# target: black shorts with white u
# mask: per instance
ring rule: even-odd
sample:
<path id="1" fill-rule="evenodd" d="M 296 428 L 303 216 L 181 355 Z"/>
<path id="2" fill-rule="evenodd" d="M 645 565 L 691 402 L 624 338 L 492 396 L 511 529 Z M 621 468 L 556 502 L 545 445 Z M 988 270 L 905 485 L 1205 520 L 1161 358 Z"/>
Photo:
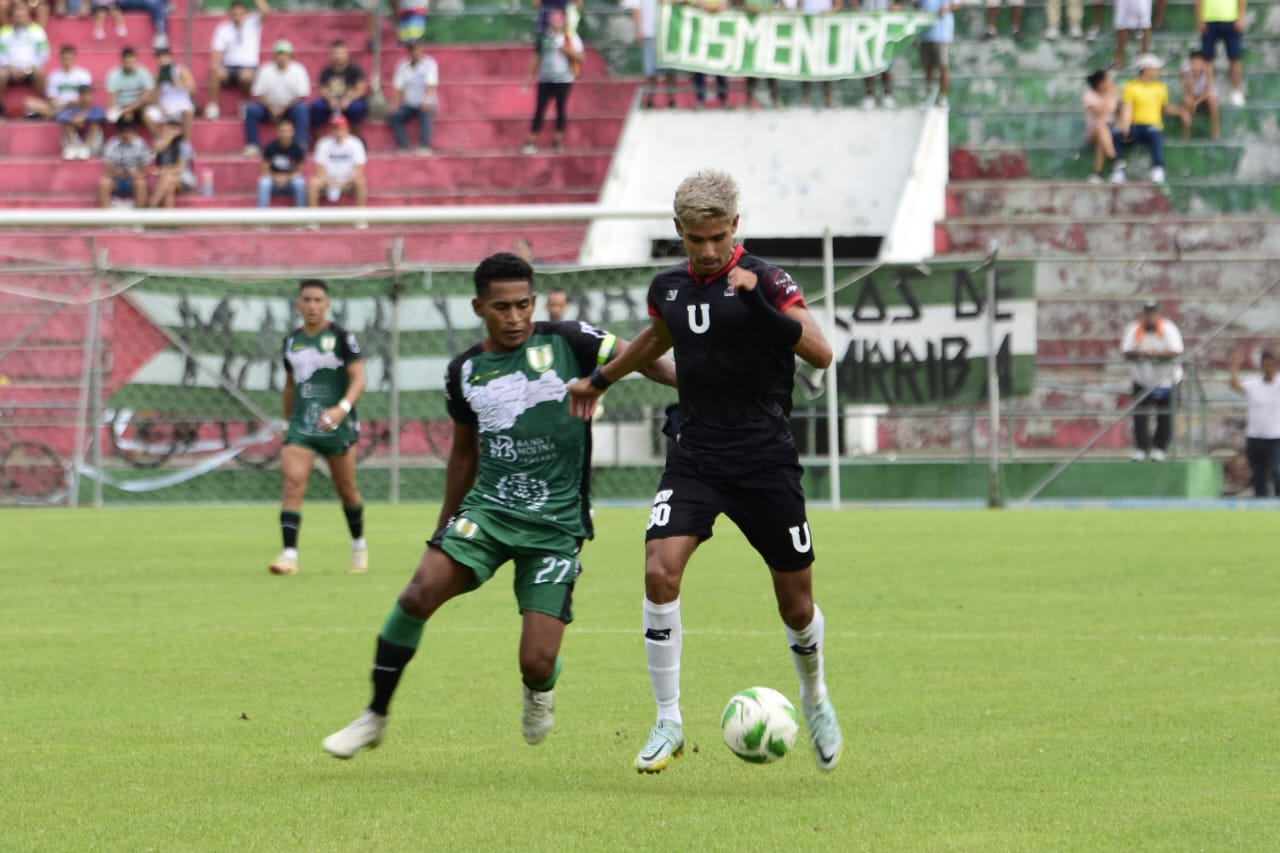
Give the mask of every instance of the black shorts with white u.
<path id="1" fill-rule="evenodd" d="M 671 448 L 653 505 L 646 533 L 646 541 L 690 535 L 703 540 L 711 538 L 716 518 L 723 513 L 739 528 L 752 546 L 772 569 L 784 572 L 803 570 L 812 564 L 814 556 L 810 529 L 806 518 L 801 466 L 796 462 L 747 469 L 704 454 L 695 454 L 676 445 Z"/>

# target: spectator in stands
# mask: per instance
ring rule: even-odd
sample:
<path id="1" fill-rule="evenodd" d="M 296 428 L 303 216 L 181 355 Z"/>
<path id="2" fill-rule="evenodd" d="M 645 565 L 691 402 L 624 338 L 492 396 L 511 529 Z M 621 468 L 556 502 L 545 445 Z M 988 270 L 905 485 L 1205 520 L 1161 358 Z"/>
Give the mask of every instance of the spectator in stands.
<path id="1" fill-rule="evenodd" d="M 47 0 L 0 0 L 0 25 L 14 23 L 12 12 L 16 7 L 25 3 L 30 19 L 46 30 L 49 28 L 50 6 Z"/>
<path id="2" fill-rule="evenodd" d="M 1229 61 L 1229 72 L 1232 90 L 1229 96 L 1229 103 L 1237 108 L 1245 105 L 1242 64 L 1243 50 L 1243 37 L 1247 0 L 1196 0 L 1194 5 L 1198 30 L 1201 35 L 1201 49 L 1210 65 L 1215 61 L 1217 42 L 1222 42 Z"/>
<path id="3" fill-rule="evenodd" d="M 1093 71 L 1087 78 L 1088 86 L 1083 95 L 1083 102 L 1086 126 L 1085 133 L 1087 143 L 1092 146 L 1094 153 L 1094 169 L 1089 179 L 1089 183 L 1101 183 L 1103 170 L 1107 164 L 1115 159 L 1116 153 L 1114 134 L 1119 102 L 1114 80 L 1107 69 Z"/>
<path id="4" fill-rule="evenodd" d="M 1213 67 L 1201 49 L 1190 51 L 1189 57 L 1182 69 L 1184 88 L 1183 110 L 1185 115 L 1183 126 L 1183 140 L 1190 139 L 1194 116 L 1199 112 L 1205 112 L 1209 115 L 1211 128 L 1211 138 L 1215 140 L 1220 139 L 1220 115 L 1218 99 L 1216 93 Z"/>
<path id="5" fill-rule="evenodd" d="M 659 70 L 656 63 L 657 51 L 657 31 L 660 0 L 624 0 L 623 7 L 632 11 L 637 41 L 642 47 L 643 70 L 648 84 L 642 103 L 643 107 L 650 108 L 654 107 L 660 73 L 665 80 L 666 101 L 669 108 L 674 108 L 676 104 L 675 91 L 675 73 L 668 69 Z"/>
<path id="6" fill-rule="evenodd" d="M 232 0 L 229 9 L 229 19 L 221 22 L 215 30 L 212 40 L 211 70 L 209 84 L 209 100 L 205 109 L 205 119 L 217 119 L 220 115 L 219 97 L 222 87 L 229 84 L 237 87 L 243 95 L 248 96 L 261 60 L 261 37 L 263 21 L 271 13 L 266 0 L 254 0 L 257 12 L 248 13 L 245 0 Z"/>
<path id="7" fill-rule="evenodd" d="M 16 2 L 11 11 L 12 25 L 0 27 L 0 118 L 4 114 L 2 101 L 9 86 L 20 85 L 30 86 L 36 94 L 46 92 L 47 84 L 44 68 L 50 57 L 50 47 L 46 32 L 40 25 L 31 20 L 30 10 L 25 2 Z"/>
<path id="8" fill-rule="evenodd" d="M 427 26 L 427 19 L 429 12 L 429 0 L 394 0 L 393 4 L 396 15 L 396 31 L 399 42 L 403 45 L 407 45 L 413 42 L 425 42 Z"/>
<path id="9" fill-rule="evenodd" d="M 147 190 L 146 171 L 151 162 L 151 152 L 145 141 L 137 134 L 134 119 L 122 118 L 115 123 L 116 135 L 107 142 L 103 152 L 104 174 L 99 182 L 98 195 L 99 206 L 105 208 L 111 206 L 114 198 L 129 201 L 138 209 L 146 206 Z"/>
<path id="10" fill-rule="evenodd" d="M 1128 325 L 1123 336 L 1121 349 L 1124 356 L 1132 365 L 1132 391 L 1134 399 L 1140 401 L 1134 412 L 1134 434 L 1136 447 L 1131 459 L 1162 461 L 1166 459 L 1172 436 L 1173 399 L 1183 374 L 1177 358 L 1185 351 L 1179 329 L 1172 321 L 1162 315 L 1160 302 L 1149 299 L 1144 305 L 1140 318 Z M 1156 429 L 1153 441 L 1149 421 L 1152 411 L 1156 414 Z"/>
<path id="11" fill-rule="evenodd" d="M 950 75 L 949 60 L 950 47 L 954 40 L 955 22 L 953 10 L 959 6 L 958 0 L 919 0 L 919 10 L 937 15 L 939 20 L 921 33 L 919 40 L 921 59 L 927 86 L 932 90 L 936 78 L 939 84 L 933 97 L 936 106 L 945 108 L 949 106 L 948 97 Z"/>
<path id="12" fill-rule="evenodd" d="M 437 106 L 438 66 L 435 60 L 426 54 L 422 42 L 415 41 L 408 44 L 409 56 L 397 65 L 393 81 L 394 98 L 400 103 L 390 116 L 389 121 L 399 150 L 408 150 L 410 146 L 404 123 L 412 120 L 418 122 L 418 154 L 429 156 L 432 152 L 432 133 L 435 111 Z"/>
<path id="13" fill-rule="evenodd" d="M 1149 54 L 1152 36 L 1151 25 L 1152 0 L 1115 0 L 1114 22 L 1116 33 L 1116 50 L 1112 68 L 1123 69 L 1126 63 L 1125 56 L 1130 31 L 1141 31 L 1141 54 Z"/>
<path id="14" fill-rule="evenodd" d="M 345 41 L 337 40 L 331 45 L 331 60 L 320 73 L 320 96 L 312 101 L 310 108 L 310 123 L 312 127 L 324 127 L 334 114 L 342 114 L 347 117 L 352 128 L 357 128 L 369 113 L 368 96 L 370 85 L 364 70 L 350 61 L 350 54 Z"/>
<path id="15" fill-rule="evenodd" d="M 547 309 L 548 317 L 551 322 L 560 322 L 566 319 L 569 306 L 568 293 L 564 288 L 556 287 L 550 290 L 547 295 Z"/>
<path id="16" fill-rule="evenodd" d="M 310 121 L 307 100 L 311 93 L 310 77 L 304 66 L 294 59 L 293 47 L 289 41 L 281 39 L 274 45 L 273 60 L 262 65 L 259 69 L 251 91 L 254 99 L 246 109 L 245 124 L 246 146 L 244 155 L 256 158 L 261 155 L 260 124 L 267 119 L 274 125 L 287 115 L 294 123 L 297 140 L 304 148 L 308 146 Z"/>
<path id="17" fill-rule="evenodd" d="M 883 94 L 880 105 L 887 109 L 894 109 L 897 105 L 892 93 L 893 80 L 891 68 L 887 68 L 882 74 L 869 76 L 864 79 L 865 94 L 861 104 L 863 109 L 873 109 L 876 105 L 876 81 L 879 80 L 882 86 Z M 894 0 L 850 0 L 850 8 L 857 11 L 872 12 L 896 11 L 901 8 L 900 4 Z"/>
<path id="18" fill-rule="evenodd" d="M 1251 471 L 1255 497 L 1280 496 L 1280 379 L 1276 378 L 1280 363 L 1274 353 L 1264 349 L 1260 359 L 1261 376 L 1241 381 L 1240 370 L 1244 362 L 1244 354 L 1239 352 L 1233 354 L 1230 383 L 1231 389 L 1246 395 L 1248 402 L 1246 428 L 1246 455 Z"/>
<path id="19" fill-rule="evenodd" d="M 511 251 L 531 265 L 537 262 L 535 255 L 533 244 L 530 238 L 526 236 L 521 236 L 516 238 Z"/>
<path id="20" fill-rule="evenodd" d="M 105 111 L 94 103 L 93 89 L 91 85 L 82 85 L 79 90 L 77 100 L 72 104 L 64 108 L 57 116 L 57 120 L 60 125 L 63 145 L 62 156 L 64 160 L 84 160 L 101 155 L 104 137 Z"/>
<path id="21" fill-rule="evenodd" d="M 1001 0 L 986 0 L 986 28 L 984 34 L 984 39 L 994 39 L 998 33 L 998 17 Z M 1021 34 L 1024 0 L 1006 0 L 1011 10 L 1011 37 L 1019 40 Z"/>
<path id="22" fill-rule="evenodd" d="M 124 117 L 135 124 L 142 121 L 145 108 L 150 104 L 155 86 L 154 78 L 149 70 L 139 64 L 135 48 L 125 47 L 121 54 L 121 66 L 114 69 L 107 75 L 106 87 L 110 98 L 107 113 L 108 122 L 115 122 Z"/>
<path id="23" fill-rule="evenodd" d="M 157 49 L 170 46 L 167 31 L 167 21 L 169 0 L 115 0 L 121 10 L 128 11 L 145 11 L 151 18 L 154 30 L 153 47 Z"/>
<path id="24" fill-rule="evenodd" d="M 1158 79 L 1164 61 L 1152 54 L 1143 54 L 1134 62 L 1140 78 L 1126 82 L 1121 100 L 1119 116 L 1114 134 L 1117 159 L 1112 175 L 1112 183 L 1124 183 L 1126 179 L 1126 162 L 1123 157 L 1125 148 L 1135 142 L 1146 146 L 1150 152 L 1153 163 L 1150 177 L 1154 183 L 1163 184 L 1166 178 L 1163 143 L 1163 115 L 1180 116 L 1185 122 L 1190 120 L 1181 107 L 1170 104 L 1167 86 Z"/>
<path id="25" fill-rule="evenodd" d="M 194 189 L 197 183 L 193 167 L 194 153 L 189 140 L 184 136 L 182 120 L 171 120 L 162 126 L 156 138 L 155 157 L 156 184 L 149 204 L 153 208 L 166 207 L 175 208 L 177 193 Z"/>
<path id="26" fill-rule="evenodd" d="M 307 151 L 296 141 L 296 132 L 292 121 L 286 117 L 277 124 L 277 137 L 264 149 L 258 186 L 258 206 L 262 208 L 269 207 L 272 195 L 291 195 L 297 207 L 307 207 L 307 184 L 304 172 Z"/>
<path id="27" fill-rule="evenodd" d="M 1061 34 L 1061 19 L 1064 0 L 1047 0 L 1045 5 L 1047 20 L 1047 25 L 1044 35 L 1045 40 L 1053 41 L 1059 38 Z M 1065 0 L 1068 20 L 1070 38 L 1079 39 L 1084 36 L 1082 24 L 1084 8 L 1082 0 Z"/>
<path id="28" fill-rule="evenodd" d="M 556 105 L 556 118 L 552 149 L 556 153 L 562 150 L 567 120 L 567 103 L 571 87 L 582 59 L 584 48 L 579 36 L 567 32 L 564 12 L 552 11 L 548 17 L 549 28 L 542 40 L 541 50 L 535 56 L 529 72 L 529 80 L 537 79 L 536 107 L 529 135 L 521 150 L 526 154 L 537 153 L 537 136 L 541 132 L 547 107 L 553 99 Z"/>
<path id="29" fill-rule="evenodd" d="M 550 30 L 550 18 L 553 13 L 558 12 L 565 16 L 567 29 L 576 33 L 576 22 L 584 7 L 584 0 L 533 0 L 533 6 L 536 12 L 535 37 L 540 42 L 542 37 Z M 570 22 L 570 14 L 574 16 Z"/>
<path id="30" fill-rule="evenodd" d="M 49 73 L 42 97 L 35 95 L 24 98 L 24 109 L 27 115 L 47 119 L 56 117 L 64 110 L 77 103 L 80 97 L 80 88 L 85 85 L 92 86 L 92 75 L 88 70 L 76 64 L 77 54 L 75 46 L 66 45 L 61 48 L 59 54 L 59 66 Z"/>
<path id="31" fill-rule="evenodd" d="M 116 36 L 124 39 L 128 34 L 127 28 L 122 10 L 116 0 L 91 0 L 86 9 L 86 13 L 91 12 L 94 18 L 94 38 L 100 41 L 105 39 L 107 18 L 109 13 L 114 19 Z"/>
<path id="32" fill-rule="evenodd" d="M 1100 37 L 1105 26 L 1105 4 L 1104 0 L 1096 0 L 1093 6 L 1094 16 L 1093 22 L 1086 31 L 1085 36 L 1086 40 L 1090 42 L 1096 41 Z"/>
<path id="33" fill-rule="evenodd" d="M 193 97 L 196 87 L 194 77 L 187 67 L 174 62 L 170 48 L 164 47 L 156 51 L 157 70 L 156 75 L 156 85 L 151 94 L 151 102 L 143 112 L 145 124 L 153 139 L 158 140 L 163 126 L 174 121 L 180 122 L 183 126 L 183 136 L 189 142 L 193 137 L 195 108 Z"/>
<path id="34" fill-rule="evenodd" d="M 309 189 L 309 199 L 311 206 L 318 206 L 322 192 L 331 203 L 336 203 L 344 192 L 352 192 L 357 206 L 364 207 L 367 202 L 367 183 L 365 174 L 367 159 L 366 150 L 361 140 L 351 134 L 349 121 L 339 113 L 330 120 L 331 133 L 317 142 L 314 158 L 314 171 Z"/>

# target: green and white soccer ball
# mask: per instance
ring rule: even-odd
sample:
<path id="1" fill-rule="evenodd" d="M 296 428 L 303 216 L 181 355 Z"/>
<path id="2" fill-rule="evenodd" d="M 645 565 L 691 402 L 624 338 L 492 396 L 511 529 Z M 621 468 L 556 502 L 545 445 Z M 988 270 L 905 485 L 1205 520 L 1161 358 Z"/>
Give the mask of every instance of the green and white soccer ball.
<path id="1" fill-rule="evenodd" d="M 754 687 L 742 691 L 732 697 L 724 711 L 721 722 L 722 732 L 725 743 L 736 756 L 751 763 L 767 763 L 775 761 L 787 755 L 795 745 L 799 730 L 798 715 L 792 703 L 780 692 L 766 687 Z"/>

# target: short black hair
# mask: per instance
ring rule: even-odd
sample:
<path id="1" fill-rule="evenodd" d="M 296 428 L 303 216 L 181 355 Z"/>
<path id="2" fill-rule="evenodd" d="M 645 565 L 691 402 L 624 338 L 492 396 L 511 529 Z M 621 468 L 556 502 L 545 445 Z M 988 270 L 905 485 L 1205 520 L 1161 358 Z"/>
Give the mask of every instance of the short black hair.
<path id="1" fill-rule="evenodd" d="M 124 47 L 121 53 L 122 58 L 126 58 L 137 55 L 135 48 L 131 47 Z"/>
<path id="2" fill-rule="evenodd" d="M 276 124 L 277 130 L 281 125 L 287 124 L 291 127 L 296 127 L 294 120 L 287 115 L 280 117 Z"/>
<path id="3" fill-rule="evenodd" d="M 300 282 L 299 288 L 299 292 L 310 287 L 318 288 L 328 294 L 329 290 L 326 282 L 322 280 L 312 278 L 314 279 L 305 279 Z"/>
<path id="4" fill-rule="evenodd" d="M 334 40 L 331 44 L 331 48 L 343 47 L 347 47 L 347 42 L 343 39 L 339 38 Z"/>
<path id="5" fill-rule="evenodd" d="M 74 54 L 77 52 L 77 48 L 73 45 L 67 44 L 60 47 L 60 54 L 64 55 L 67 54 Z"/>
<path id="6" fill-rule="evenodd" d="M 1207 60 L 1207 56 L 1202 49 L 1197 48 L 1190 51 L 1189 58 L 1195 59 L 1196 58 Z"/>
<path id="7" fill-rule="evenodd" d="M 532 290 L 534 279 L 534 269 L 522 258 L 510 252 L 499 252 L 486 257 L 476 268 L 473 276 L 477 298 L 487 296 L 490 285 L 495 281 L 528 281 Z"/>
<path id="8" fill-rule="evenodd" d="M 136 121 L 132 118 L 123 116 L 116 120 L 115 126 L 118 132 L 130 131 L 134 130 L 136 126 Z"/>
<path id="9" fill-rule="evenodd" d="M 1260 354 L 1260 360 L 1275 360 L 1276 358 L 1275 354 L 1270 350 L 1263 349 Z"/>
<path id="10" fill-rule="evenodd" d="M 1089 74 L 1086 79 L 1091 89 L 1097 90 L 1103 81 L 1107 78 L 1109 73 L 1107 69 L 1098 69 Z"/>

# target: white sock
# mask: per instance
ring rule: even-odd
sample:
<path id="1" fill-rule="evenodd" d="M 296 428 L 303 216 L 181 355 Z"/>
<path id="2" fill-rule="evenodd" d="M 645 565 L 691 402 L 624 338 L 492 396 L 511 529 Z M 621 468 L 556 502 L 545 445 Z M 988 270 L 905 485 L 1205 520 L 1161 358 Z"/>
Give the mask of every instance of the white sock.
<path id="1" fill-rule="evenodd" d="M 352 550 L 355 551 L 367 550 L 367 546 L 365 538 L 363 536 L 352 540 Z"/>
<path id="2" fill-rule="evenodd" d="M 652 687 L 658 708 L 657 717 L 659 723 L 665 720 L 683 724 L 679 705 L 682 635 L 679 599 L 666 604 L 655 604 L 646 598 L 644 604 L 645 644 Z"/>
<path id="3" fill-rule="evenodd" d="M 298 550 L 295 548 L 285 548 L 282 556 L 287 559 L 298 560 Z"/>
<path id="4" fill-rule="evenodd" d="M 825 680 L 823 647 L 825 622 L 822 612 L 815 603 L 813 620 L 806 628 L 797 631 L 786 625 L 786 637 L 791 648 L 794 665 L 800 679 L 800 692 L 801 702 L 806 705 L 814 705 L 826 700 L 827 690 Z"/>

